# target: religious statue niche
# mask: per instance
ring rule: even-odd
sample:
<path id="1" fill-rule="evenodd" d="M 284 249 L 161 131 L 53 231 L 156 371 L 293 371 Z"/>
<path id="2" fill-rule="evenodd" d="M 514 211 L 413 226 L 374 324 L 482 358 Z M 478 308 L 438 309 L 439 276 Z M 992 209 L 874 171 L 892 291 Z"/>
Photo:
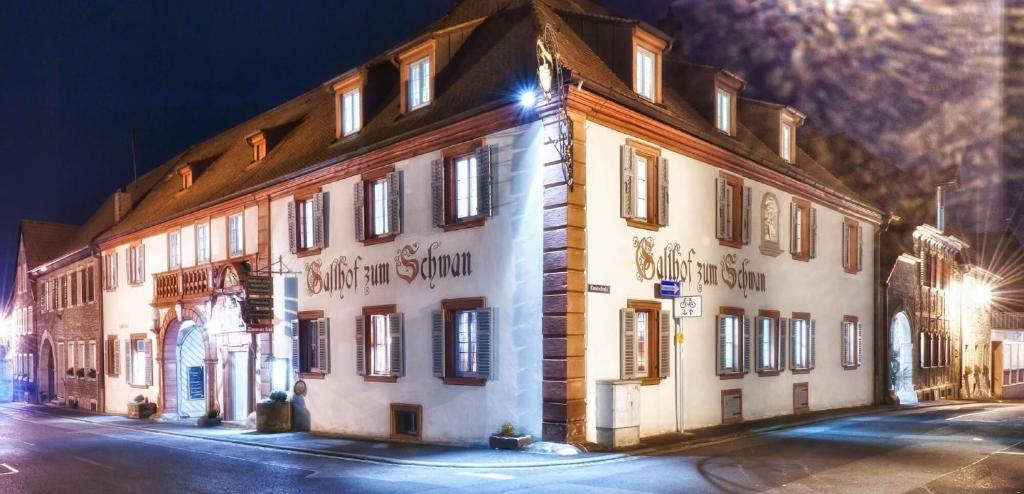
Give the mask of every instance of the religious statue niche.
<path id="1" fill-rule="evenodd" d="M 759 249 L 762 254 L 774 257 L 779 255 L 782 251 L 779 246 L 780 244 L 780 209 L 778 201 L 772 193 L 765 193 L 761 205 L 761 238 Z"/>

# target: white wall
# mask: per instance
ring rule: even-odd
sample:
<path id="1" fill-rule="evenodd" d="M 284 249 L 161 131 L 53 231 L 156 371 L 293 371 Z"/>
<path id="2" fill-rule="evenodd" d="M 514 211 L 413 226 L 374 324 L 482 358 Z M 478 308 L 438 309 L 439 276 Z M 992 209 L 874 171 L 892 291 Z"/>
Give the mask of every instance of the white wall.
<path id="1" fill-rule="evenodd" d="M 793 260 L 788 251 L 790 194 L 745 178 L 744 185 L 752 187 L 751 243 L 740 249 L 721 246 L 715 236 L 715 181 L 720 169 L 663 149 L 670 166 L 670 225 L 655 232 L 627 226 L 619 211 L 620 149 L 628 136 L 588 121 L 586 125 L 587 147 L 587 283 L 611 285 L 611 294 L 587 293 L 587 406 L 588 439 L 596 440 L 596 380 L 619 379 L 619 311 L 629 299 L 654 300 L 654 285 L 658 279 L 640 281 L 637 277 L 634 238 L 654 237 L 656 258 L 669 243 L 681 243 L 683 262 L 692 247 L 694 272 L 698 261 L 718 265 L 719 285 L 699 287 L 696 281 L 683 284 L 684 294 L 703 296 L 703 317 L 684 319 L 684 429 L 718 425 L 721 421 L 720 390 L 742 388 L 744 420 L 792 413 L 792 384 L 809 382 L 811 410 L 867 404 L 871 402 L 873 330 L 872 270 L 874 226 L 864 222 L 864 270 L 855 275 L 844 272 L 841 257 L 843 215 L 817 203 L 817 257 L 807 262 Z M 716 318 L 720 306 L 741 307 L 752 320 L 760 309 L 780 311 L 785 318 L 796 312 L 809 312 L 816 321 L 816 368 L 808 374 L 795 374 L 788 370 L 775 377 L 760 377 L 753 370 L 741 379 L 721 380 L 716 374 Z M 649 435 L 676 430 L 676 363 L 675 346 L 670 377 L 659 384 L 641 386 L 641 435 Z M 767 190 L 775 194 L 780 206 L 780 242 L 783 252 L 774 258 L 760 253 L 760 200 Z M 857 316 L 864 325 L 864 365 L 856 370 L 844 370 L 840 361 L 840 324 L 844 315 Z M 722 283 L 722 255 L 737 255 L 737 271 L 742 260 L 749 259 L 748 269 L 766 274 L 767 288 L 763 293 L 730 289 Z M 672 310 L 669 301 L 663 300 L 663 310 Z"/>
<path id="2" fill-rule="evenodd" d="M 324 185 L 328 207 L 328 245 L 319 256 L 299 258 L 288 253 L 287 205 L 290 197 L 274 200 L 271 206 L 272 258 L 283 257 L 286 268 L 303 273 L 306 265 L 320 258 L 326 266 L 335 259 L 346 255 L 350 264 L 357 258 L 360 266 L 381 263 L 389 265 L 390 282 L 385 286 L 368 287 L 361 276 L 357 291 L 311 294 L 302 275 L 287 279 L 278 277 L 275 286 L 278 320 L 292 321 L 295 311 L 323 310 L 331 325 L 331 372 L 324 380 L 306 379 L 309 391 L 302 401 L 308 409 L 313 430 L 381 437 L 390 435 L 390 403 L 423 405 L 422 438 L 428 441 L 481 443 L 506 420 L 537 436 L 541 431 L 541 398 L 542 180 L 540 124 L 530 124 L 486 137 L 486 144 L 497 144 L 495 214 L 481 227 L 445 232 L 431 224 L 430 161 L 441 157 L 438 151 L 395 163 L 395 168 L 404 172 L 404 229 L 394 242 L 366 246 L 354 240 L 352 188 L 358 176 Z M 498 309 L 495 336 L 495 378 L 482 386 L 445 385 L 431 374 L 431 311 L 439 310 L 442 299 L 485 296 L 487 305 Z M 395 304 L 405 318 L 405 375 L 394 383 L 366 382 L 355 370 L 356 344 L 354 322 L 364 306 Z M 407 283 L 396 275 L 396 256 L 403 246 L 418 245 L 417 258 L 422 258 L 433 243 L 440 242 L 440 253 L 471 252 L 472 275 L 436 280 L 434 289 L 422 277 Z M 289 324 L 281 323 L 275 333 L 275 356 L 290 357 Z"/>

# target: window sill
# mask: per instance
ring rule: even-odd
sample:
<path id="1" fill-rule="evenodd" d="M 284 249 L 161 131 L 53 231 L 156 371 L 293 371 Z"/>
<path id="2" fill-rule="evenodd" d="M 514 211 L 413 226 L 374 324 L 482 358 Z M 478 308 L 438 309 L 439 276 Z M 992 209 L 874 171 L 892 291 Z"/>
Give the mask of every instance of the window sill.
<path id="1" fill-rule="evenodd" d="M 661 384 L 663 379 L 659 377 L 649 377 L 645 378 L 641 378 L 641 386 L 648 386 Z"/>
<path id="2" fill-rule="evenodd" d="M 810 258 L 809 254 L 795 253 L 791 253 L 791 256 L 793 260 L 804 262 L 809 262 L 811 258 Z"/>
<path id="3" fill-rule="evenodd" d="M 485 218 L 481 217 L 476 218 L 457 223 L 456 222 L 450 223 L 446 223 L 443 228 L 445 232 L 455 231 L 483 226 L 485 223 Z"/>
<path id="4" fill-rule="evenodd" d="M 135 384 L 130 384 L 130 387 L 138 389 L 147 389 L 151 386 L 147 385 Z"/>
<path id="5" fill-rule="evenodd" d="M 738 249 L 742 249 L 744 245 L 742 240 L 737 241 L 732 239 L 719 239 L 719 245 L 721 246 L 734 248 Z"/>
<path id="6" fill-rule="evenodd" d="M 846 370 L 856 370 L 861 366 L 853 364 L 851 365 L 843 365 L 843 369 Z"/>
<path id="7" fill-rule="evenodd" d="M 367 238 L 361 242 L 365 246 L 374 245 L 392 242 L 397 238 L 397 234 L 391 234 L 377 237 Z"/>
<path id="8" fill-rule="evenodd" d="M 660 227 L 658 224 L 653 223 L 643 220 L 630 219 L 626 219 L 626 225 L 632 227 L 652 231 L 659 231 Z"/>
<path id="9" fill-rule="evenodd" d="M 768 371 L 761 371 L 756 374 L 760 377 L 772 377 L 780 375 L 780 371 L 776 370 L 772 370 Z"/>
<path id="10" fill-rule="evenodd" d="M 310 373 L 300 373 L 299 376 L 300 379 L 314 379 L 321 380 L 325 379 L 325 374 L 321 373 Z"/>
<path id="11" fill-rule="evenodd" d="M 475 386 L 485 386 L 487 380 L 479 378 L 459 377 L 443 377 L 442 380 L 443 384 L 450 385 Z"/>
<path id="12" fill-rule="evenodd" d="M 741 372 L 737 372 L 739 373 L 720 374 L 719 376 L 720 380 L 730 380 L 741 379 L 743 378 L 745 374 Z"/>
<path id="13" fill-rule="evenodd" d="M 364 382 L 375 382 L 392 383 L 396 383 L 399 377 L 395 376 L 386 376 L 368 375 L 364 375 Z"/>
<path id="14" fill-rule="evenodd" d="M 859 273 L 858 269 L 846 267 L 844 265 L 844 272 L 855 275 Z"/>
<path id="15" fill-rule="evenodd" d="M 812 369 L 791 369 L 791 373 L 794 374 L 808 374 L 810 373 Z"/>
<path id="16" fill-rule="evenodd" d="M 302 258 L 314 256 L 321 254 L 322 250 L 320 247 L 315 249 L 299 250 L 296 254 L 297 258 Z"/>

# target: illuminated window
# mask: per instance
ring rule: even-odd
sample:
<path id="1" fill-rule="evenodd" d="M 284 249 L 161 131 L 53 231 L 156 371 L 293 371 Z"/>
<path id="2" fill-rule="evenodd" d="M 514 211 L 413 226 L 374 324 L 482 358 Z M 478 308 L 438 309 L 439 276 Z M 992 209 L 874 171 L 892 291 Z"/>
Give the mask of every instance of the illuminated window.
<path id="1" fill-rule="evenodd" d="M 370 216 L 371 236 L 382 236 L 390 233 L 388 220 L 389 216 L 389 184 L 387 179 L 381 178 L 370 183 L 369 192 L 370 202 L 371 206 L 370 211 Z"/>
<path id="2" fill-rule="evenodd" d="M 229 257 L 234 257 L 241 256 L 244 252 L 244 232 L 243 215 L 240 213 L 228 216 L 228 249 Z"/>
<path id="3" fill-rule="evenodd" d="M 359 70 L 341 77 L 331 85 L 335 97 L 336 119 L 336 137 L 341 138 L 358 133 L 363 125 L 362 101 L 363 73 Z"/>
<path id="4" fill-rule="evenodd" d="M 381 376 L 387 376 L 391 374 L 390 361 L 390 345 L 391 341 L 390 332 L 389 319 L 386 314 L 374 314 L 369 316 L 369 337 L 370 375 Z"/>
<path id="5" fill-rule="evenodd" d="M 413 62 L 408 65 L 407 101 L 409 110 L 414 110 L 429 104 L 431 100 L 431 93 L 430 89 L 431 81 L 431 66 L 430 57 L 424 57 Z"/>
<path id="6" fill-rule="evenodd" d="M 479 192 L 480 188 L 477 157 L 473 155 L 461 157 L 455 161 L 456 203 L 456 221 L 479 216 Z"/>
<path id="7" fill-rule="evenodd" d="M 790 234 L 791 242 L 790 249 L 793 259 L 805 261 L 816 257 L 817 219 L 816 208 L 812 207 L 810 202 L 803 199 L 793 198 L 791 204 L 790 227 Z"/>
<path id="8" fill-rule="evenodd" d="M 786 162 L 793 162 L 793 145 L 794 133 L 792 125 L 784 122 L 781 126 L 780 137 L 780 155 Z"/>
<path id="9" fill-rule="evenodd" d="M 841 358 L 843 367 L 856 367 L 860 364 L 861 360 L 860 352 L 861 336 L 856 317 L 846 316 L 841 324 L 841 329 L 842 349 Z"/>
<path id="10" fill-rule="evenodd" d="M 656 72 L 655 63 L 656 57 L 654 53 L 642 47 L 638 47 L 636 51 L 636 57 L 635 61 L 636 71 L 636 90 L 639 95 L 650 100 L 655 100 L 655 82 Z"/>
<path id="11" fill-rule="evenodd" d="M 342 107 L 343 111 L 342 122 L 343 135 L 349 135 L 359 131 L 361 127 L 361 103 L 360 92 L 357 88 L 342 94 Z"/>
<path id="12" fill-rule="evenodd" d="M 181 178 L 181 190 L 187 190 L 192 186 L 193 182 L 193 173 L 191 168 L 187 166 L 179 169 L 179 174 Z"/>
<path id="13" fill-rule="evenodd" d="M 196 263 L 205 263 L 210 261 L 210 245 L 209 224 L 207 223 L 196 224 L 195 230 L 196 240 Z"/>
<path id="14" fill-rule="evenodd" d="M 480 384 L 491 377 L 492 348 L 491 333 L 493 314 L 491 309 L 485 307 L 482 298 L 442 300 L 442 310 L 433 314 L 433 359 L 435 376 L 445 378 L 446 384 Z"/>
<path id="15" fill-rule="evenodd" d="M 723 89 L 716 89 L 716 126 L 718 130 L 731 135 L 733 132 L 732 122 L 733 112 L 733 94 Z"/>
<path id="16" fill-rule="evenodd" d="M 791 368 L 795 370 L 808 370 L 814 367 L 815 363 L 814 348 L 814 322 L 807 313 L 794 313 L 790 323 Z"/>
<path id="17" fill-rule="evenodd" d="M 664 367 L 669 350 L 668 346 L 671 329 L 667 324 L 668 312 L 662 311 L 660 302 L 629 300 L 626 309 L 620 310 L 621 364 L 620 377 L 624 379 L 656 379 L 666 377 L 668 369 Z"/>
<path id="18" fill-rule="evenodd" d="M 173 269 L 181 267 L 181 231 L 168 232 L 168 265 L 169 269 Z"/>
<path id="19" fill-rule="evenodd" d="M 138 285 L 144 282 L 145 273 L 144 244 L 137 244 L 128 247 L 128 272 L 130 285 Z"/>
<path id="20" fill-rule="evenodd" d="M 756 368 L 757 372 L 775 372 L 783 370 L 786 366 L 782 359 L 785 346 L 785 331 L 784 326 L 781 322 L 777 311 L 760 310 L 756 322 L 756 333 L 755 338 L 757 350 Z"/>

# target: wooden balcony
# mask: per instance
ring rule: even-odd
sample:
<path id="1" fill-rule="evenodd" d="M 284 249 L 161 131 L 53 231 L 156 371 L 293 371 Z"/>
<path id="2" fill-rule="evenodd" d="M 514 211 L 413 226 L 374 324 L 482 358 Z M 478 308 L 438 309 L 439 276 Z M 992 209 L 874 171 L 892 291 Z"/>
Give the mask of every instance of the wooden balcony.
<path id="1" fill-rule="evenodd" d="M 213 285 L 213 265 L 205 265 L 196 267 L 186 268 L 155 274 L 155 292 L 154 301 L 155 305 L 172 304 L 184 299 L 207 296 L 212 295 Z"/>

